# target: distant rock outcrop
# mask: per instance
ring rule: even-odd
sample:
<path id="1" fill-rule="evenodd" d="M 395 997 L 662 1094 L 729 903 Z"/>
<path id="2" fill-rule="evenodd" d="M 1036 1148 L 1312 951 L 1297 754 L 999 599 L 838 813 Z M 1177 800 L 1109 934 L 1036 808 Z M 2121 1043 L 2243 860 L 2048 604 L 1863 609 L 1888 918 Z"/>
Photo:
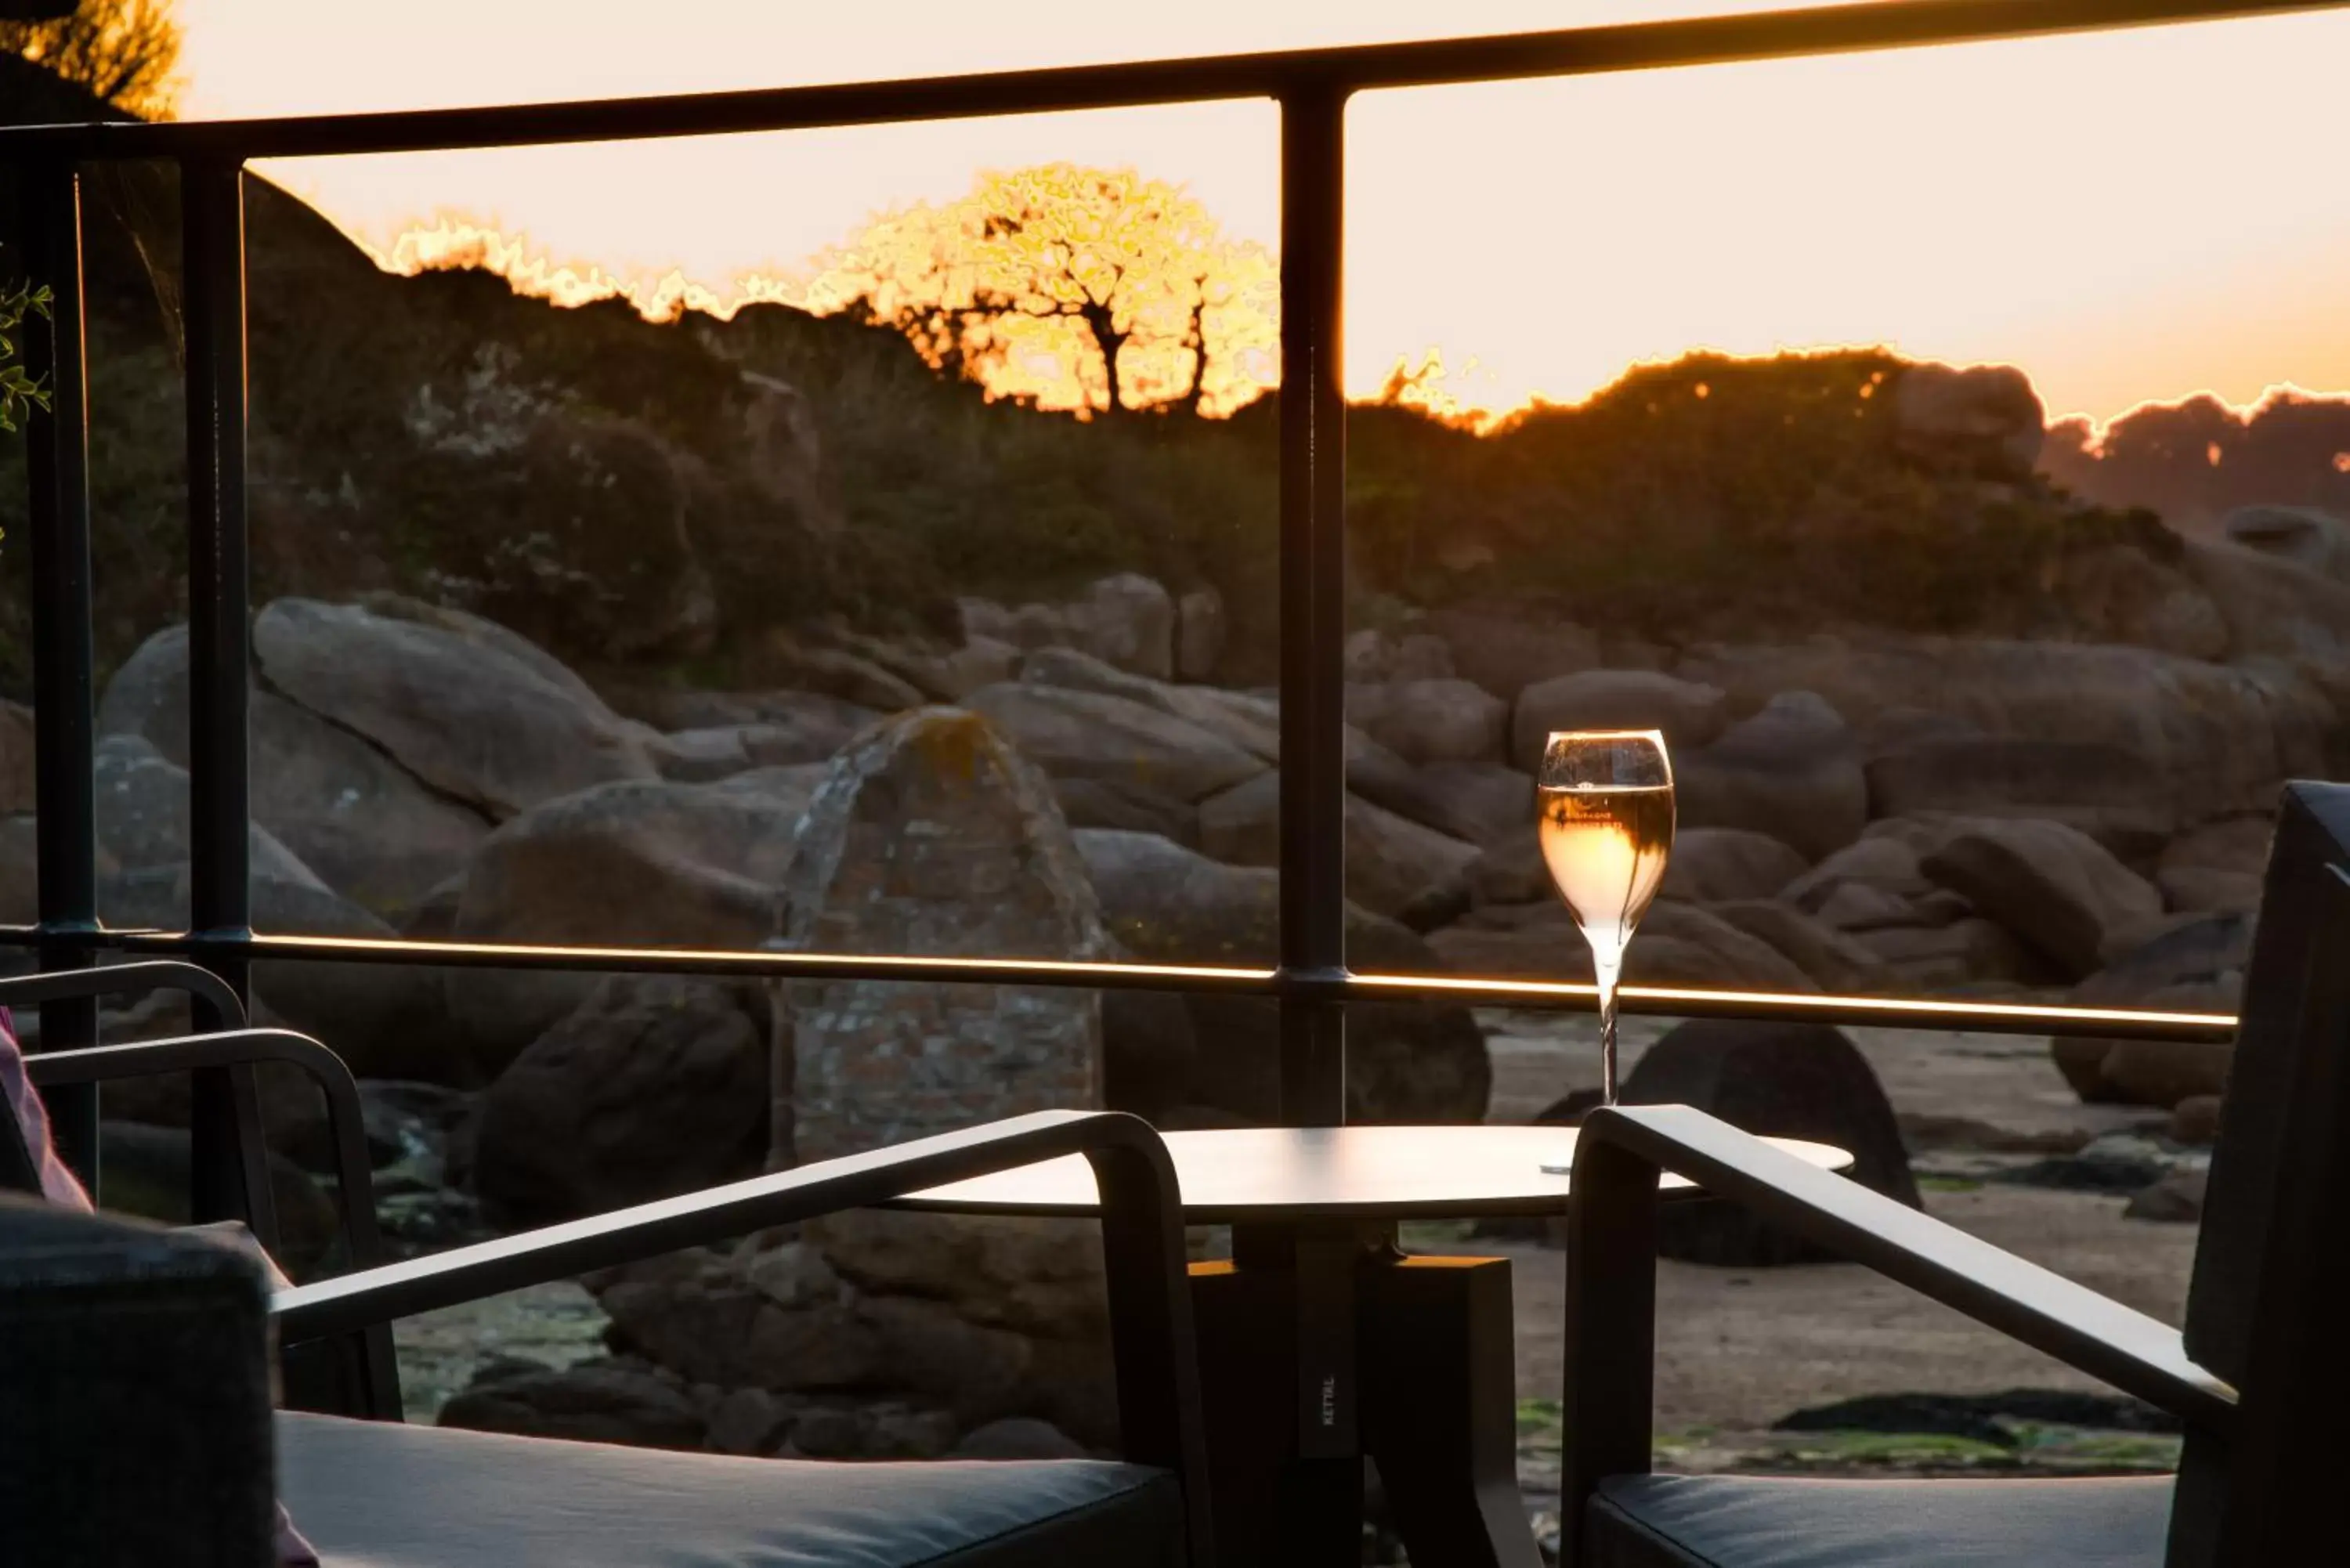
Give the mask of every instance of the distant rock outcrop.
<path id="1" fill-rule="evenodd" d="M 2011 480 L 2029 475 L 2043 446 L 2044 419 L 2042 402 L 2023 372 L 2011 366 L 1987 366 L 1959 369 L 1935 363 L 1910 365 L 1896 380 L 1893 396 L 1894 441 L 1898 451 L 1929 466 L 1960 473 Z"/>

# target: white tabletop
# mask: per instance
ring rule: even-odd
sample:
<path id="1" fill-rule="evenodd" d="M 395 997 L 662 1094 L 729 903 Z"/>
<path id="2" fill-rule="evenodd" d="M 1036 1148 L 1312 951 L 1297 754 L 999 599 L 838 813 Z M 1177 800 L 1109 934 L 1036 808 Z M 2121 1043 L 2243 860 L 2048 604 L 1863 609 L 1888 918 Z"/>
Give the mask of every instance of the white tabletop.
<path id="1" fill-rule="evenodd" d="M 1337 1128 L 1261 1128 L 1180 1131 L 1162 1135 L 1175 1163 L 1186 1220 L 1209 1224 L 1294 1218 L 1436 1218 L 1559 1213 L 1566 1210 L 1571 1179 L 1542 1168 L 1571 1165 L 1577 1134 L 1574 1128 L 1517 1126 L 1359 1127 Z M 905 1206 L 974 1213 L 1078 1215 L 1095 1211 L 1098 1197 L 1091 1168 L 1082 1157 L 1068 1157 L 918 1192 L 899 1201 Z M 1847 1152 L 1825 1145 L 1773 1137 L 1766 1142 L 1823 1168 L 1843 1169 L 1852 1162 Z M 1687 1179 L 1667 1175 L 1664 1190 L 1698 1196 Z"/>

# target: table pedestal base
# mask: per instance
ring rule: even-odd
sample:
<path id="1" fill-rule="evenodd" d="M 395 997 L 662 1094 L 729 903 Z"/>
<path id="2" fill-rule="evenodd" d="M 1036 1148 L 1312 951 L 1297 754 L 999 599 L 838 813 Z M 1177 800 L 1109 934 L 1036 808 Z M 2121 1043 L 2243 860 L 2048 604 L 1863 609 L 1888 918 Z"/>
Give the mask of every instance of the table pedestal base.
<path id="1" fill-rule="evenodd" d="M 1193 1264 L 1191 1274 L 1208 1424 L 1219 1558 L 1232 1568 L 1316 1568 L 1360 1563 L 1364 1456 L 1375 1461 L 1397 1527 L 1414 1563 L 1475 1568 L 1538 1568 L 1539 1559 L 1516 1485 L 1513 1324 L 1508 1260 L 1402 1256 L 1388 1227 L 1237 1226 L 1233 1262 Z"/>

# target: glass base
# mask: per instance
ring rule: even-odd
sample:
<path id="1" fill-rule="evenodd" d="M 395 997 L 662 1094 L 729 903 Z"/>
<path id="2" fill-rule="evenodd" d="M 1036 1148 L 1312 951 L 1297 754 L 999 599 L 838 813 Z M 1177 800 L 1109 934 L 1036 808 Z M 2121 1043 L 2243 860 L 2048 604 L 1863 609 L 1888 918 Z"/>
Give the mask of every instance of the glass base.
<path id="1" fill-rule="evenodd" d="M 1555 1175 L 1572 1175 L 1572 1164 L 1571 1159 L 1565 1163 L 1542 1162 L 1539 1168 L 1543 1173 Z"/>

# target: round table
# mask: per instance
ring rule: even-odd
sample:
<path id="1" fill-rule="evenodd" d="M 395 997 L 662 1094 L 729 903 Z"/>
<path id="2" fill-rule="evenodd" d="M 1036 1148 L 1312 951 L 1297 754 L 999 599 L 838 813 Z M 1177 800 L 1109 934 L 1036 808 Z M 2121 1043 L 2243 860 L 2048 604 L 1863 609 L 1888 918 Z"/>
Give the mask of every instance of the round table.
<path id="1" fill-rule="evenodd" d="M 1566 1214 L 1571 1179 L 1543 1167 L 1571 1168 L 1577 1133 L 1559 1127 L 1365 1127 L 1179 1131 L 1161 1134 L 1174 1163 L 1186 1221 L 1232 1226 L 1232 1259 L 1191 1265 L 1219 1560 L 1234 1568 L 1358 1563 L 1366 1454 L 1376 1463 L 1389 1510 L 1414 1562 L 1481 1568 L 1538 1568 L 1539 1559 L 1516 1484 L 1514 1314 L 1508 1259 L 1406 1255 L 1396 1243 L 1398 1220 Z M 1098 1208 L 1091 1166 L 1074 1156 L 924 1190 L 898 1200 L 902 1207 L 980 1215 L 1086 1216 Z M 1849 1166 L 1846 1152 L 1814 1142 L 1767 1140 L 1825 1169 Z M 1685 1179 L 1664 1177 L 1659 1199 L 1702 1197 Z"/>
<path id="2" fill-rule="evenodd" d="M 1568 1209 L 1570 1179 L 1543 1167 L 1571 1165 L 1577 1135 L 1573 1128 L 1513 1126 L 1359 1126 L 1336 1128 L 1259 1128 L 1178 1131 L 1162 1134 L 1177 1171 L 1185 1219 L 1192 1224 L 1247 1224 L 1270 1220 L 1399 1220 L 1557 1214 Z M 905 1206 L 971 1213 L 1035 1215 L 1093 1213 L 1098 1200 L 1091 1168 L 1082 1157 L 1068 1157 L 918 1192 L 899 1201 Z M 1851 1156 L 1831 1146 L 1774 1137 L 1766 1141 L 1826 1169 L 1848 1167 Z M 1659 1188 L 1665 1198 L 1702 1196 L 1687 1179 L 1668 1174 Z"/>

